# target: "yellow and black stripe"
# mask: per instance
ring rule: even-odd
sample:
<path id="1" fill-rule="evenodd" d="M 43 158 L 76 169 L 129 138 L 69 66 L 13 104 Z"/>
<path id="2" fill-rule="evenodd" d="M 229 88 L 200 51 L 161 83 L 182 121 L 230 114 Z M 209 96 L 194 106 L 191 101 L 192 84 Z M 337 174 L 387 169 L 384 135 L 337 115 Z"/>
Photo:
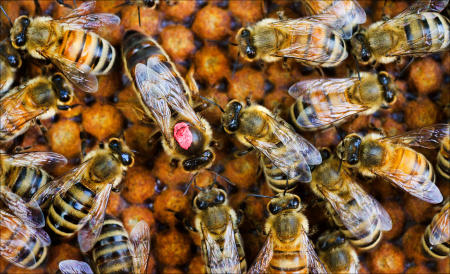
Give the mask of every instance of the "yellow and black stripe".
<path id="1" fill-rule="evenodd" d="M 298 248 L 287 245 L 283 247 L 274 247 L 273 252 L 273 256 L 270 262 L 269 267 L 270 270 L 269 273 L 308 273 L 307 260 L 306 254 Z M 283 249 L 287 247 L 289 249 Z"/>
<path id="2" fill-rule="evenodd" d="M 114 63 L 116 55 L 114 47 L 106 40 L 94 33 L 83 30 L 67 30 L 64 34 L 63 40 L 59 48 L 59 54 L 63 57 L 71 61 L 75 62 L 77 66 L 86 65 L 90 67 L 93 74 L 100 75 L 107 74 L 111 69 Z"/>
<path id="3" fill-rule="evenodd" d="M 6 182 L 2 182 L 14 193 L 21 197 L 27 202 L 31 199 L 31 198 L 37 191 L 40 188 L 44 185 L 51 179 L 49 175 L 43 170 L 39 168 L 32 167 L 16 166 L 11 166 L 6 172 L 4 177 Z"/>
<path id="4" fill-rule="evenodd" d="M 450 255 L 450 241 L 444 242 L 436 245 L 432 245 L 429 241 L 432 227 L 435 227 L 438 219 L 442 217 L 443 214 L 449 214 L 450 206 L 450 200 L 447 200 L 440 212 L 435 215 L 432 220 L 431 224 L 427 226 L 421 240 L 423 249 L 425 254 L 430 257 L 438 259 L 444 259 Z M 439 230 L 444 228 L 437 228 L 439 233 L 447 233 Z"/>
<path id="5" fill-rule="evenodd" d="M 81 219 L 88 215 L 94 204 L 96 193 L 83 185 L 82 183 L 78 182 L 72 186 L 69 190 L 61 195 L 57 195 L 54 199 L 48 211 L 47 217 L 46 219 L 48 227 L 57 235 L 64 237 L 71 237 L 82 228 L 80 224 Z"/>
<path id="6" fill-rule="evenodd" d="M 450 137 L 446 136 L 442 141 L 440 150 L 437 157 L 436 169 L 439 175 L 440 174 L 445 180 L 450 180 Z"/>
<path id="7" fill-rule="evenodd" d="M 288 177 L 282 170 L 277 167 L 265 156 L 261 155 L 260 160 L 262 166 L 266 181 L 269 186 L 274 192 L 279 193 L 286 191 L 289 192 L 296 188 L 298 182 L 301 175 L 299 175 L 296 177 L 287 179 Z"/>
<path id="8" fill-rule="evenodd" d="M 92 250 L 92 257 L 97 269 L 97 273 L 137 273 L 134 267 L 132 254 L 130 250 L 129 239 L 128 234 L 123 225 L 119 220 L 106 214 L 101 232 Z"/>

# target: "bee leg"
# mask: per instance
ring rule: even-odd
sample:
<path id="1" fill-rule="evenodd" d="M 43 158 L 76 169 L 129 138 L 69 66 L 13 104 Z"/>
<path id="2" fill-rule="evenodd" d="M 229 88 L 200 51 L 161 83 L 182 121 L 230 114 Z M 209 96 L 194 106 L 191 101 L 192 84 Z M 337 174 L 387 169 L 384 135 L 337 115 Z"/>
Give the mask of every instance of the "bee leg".
<path id="1" fill-rule="evenodd" d="M 290 65 L 288 63 L 288 59 L 287 57 L 283 57 L 282 66 L 282 68 L 288 71 L 291 71 L 292 69 Z"/>
<path id="2" fill-rule="evenodd" d="M 23 152 L 31 148 L 32 146 L 23 147 L 21 146 L 15 146 L 13 150 L 14 155 L 15 154 Z"/>
<path id="3" fill-rule="evenodd" d="M 378 126 L 376 125 L 376 121 L 373 116 L 370 116 L 369 121 L 369 123 L 368 128 L 370 129 L 378 132 L 384 136 L 386 136 L 385 133 L 384 129 L 380 126 Z"/>
<path id="4" fill-rule="evenodd" d="M 323 70 L 320 66 L 318 66 L 314 68 L 318 71 L 322 78 L 325 78 L 325 74 Z"/>
<path id="5" fill-rule="evenodd" d="M 154 130 L 156 131 L 152 132 L 147 142 L 150 147 L 152 147 L 159 143 L 161 138 L 161 131 L 159 130 Z"/>
<path id="6" fill-rule="evenodd" d="M 253 150 L 253 147 L 249 147 L 247 150 L 239 151 L 238 151 L 234 153 L 235 157 L 241 157 L 247 154 Z"/>
<path id="7" fill-rule="evenodd" d="M 285 15 L 283 10 L 279 10 L 278 12 L 277 10 L 277 15 L 279 18 L 279 20 L 287 20 L 287 17 Z"/>
<path id="8" fill-rule="evenodd" d="M 56 0 L 57 3 L 64 6 L 65 7 L 70 9 L 74 9 L 73 8 L 71 5 L 64 3 L 64 0 Z"/>
<path id="9" fill-rule="evenodd" d="M 176 168 L 178 166 L 179 160 L 174 158 L 172 159 L 171 160 L 170 165 L 171 167 Z"/>
<path id="10" fill-rule="evenodd" d="M 238 209 L 236 212 L 236 224 L 238 227 L 242 225 L 244 218 L 244 211 L 242 209 Z"/>
<path id="11" fill-rule="evenodd" d="M 38 0 L 34 0 L 35 8 L 35 15 L 42 15 L 43 11 L 42 13 L 42 9 Z"/>
<path id="12" fill-rule="evenodd" d="M 193 94 L 192 95 L 193 97 L 197 97 L 199 94 L 199 90 L 198 86 L 194 77 L 195 69 L 194 65 L 192 64 L 189 69 L 186 75 L 185 79 L 189 87 Z"/>
<path id="13" fill-rule="evenodd" d="M 44 139 L 46 143 L 48 143 L 47 132 L 48 131 L 46 127 L 44 126 L 40 120 L 41 119 L 35 119 L 35 121 L 39 128 Z"/>
<path id="14" fill-rule="evenodd" d="M 247 106 L 249 106 L 253 103 L 251 103 L 251 98 L 250 97 L 246 97 L 246 102 Z"/>
<path id="15" fill-rule="evenodd" d="M 84 158 L 86 154 L 87 143 L 86 139 L 87 140 L 86 134 L 83 130 L 81 133 L 80 131 L 81 147 L 81 152 L 80 159 L 83 159 Z"/>

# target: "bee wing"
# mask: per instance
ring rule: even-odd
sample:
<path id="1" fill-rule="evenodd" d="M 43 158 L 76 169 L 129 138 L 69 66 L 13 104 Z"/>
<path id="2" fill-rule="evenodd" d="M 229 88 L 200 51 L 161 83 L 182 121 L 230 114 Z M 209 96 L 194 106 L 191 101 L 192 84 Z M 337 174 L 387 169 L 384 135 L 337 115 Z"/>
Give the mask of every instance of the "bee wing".
<path id="1" fill-rule="evenodd" d="M 85 15 L 78 17 L 67 18 L 59 21 L 64 24 L 70 29 L 78 29 L 93 30 L 97 29 L 101 27 L 109 27 L 120 24 L 120 18 L 114 14 L 106 13 L 97 13 L 95 14 L 91 14 Z"/>
<path id="2" fill-rule="evenodd" d="M 25 202 L 21 197 L 14 193 L 5 185 L 1 185 L 0 190 L 0 200 L 9 208 L 11 212 L 29 226 L 32 227 L 40 228 L 45 226 L 45 218 L 43 213 L 39 205 L 35 201 Z"/>
<path id="3" fill-rule="evenodd" d="M 39 52 L 44 56 L 51 60 L 51 61 L 77 88 L 86 92 L 93 93 L 98 90 L 98 82 L 96 76 L 92 72 L 91 68 L 85 64 L 79 64 L 73 61 L 63 57 L 57 53 L 45 52 Z"/>
<path id="4" fill-rule="evenodd" d="M 31 199 L 31 201 L 35 201 L 37 204 L 41 205 L 49 199 L 53 199 L 57 194 L 64 193 L 72 186 L 76 183 L 80 181 L 85 173 L 89 165 L 90 161 L 91 160 L 87 160 L 82 163 L 77 167 L 69 171 L 69 172 L 58 178 L 49 182 L 38 189 Z"/>
<path id="5" fill-rule="evenodd" d="M 383 138 L 381 141 L 394 143 L 395 144 L 401 144 L 413 147 L 420 147 L 430 149 L 434 149 L 440 147 L 441 140 L 450 134 L 450 124 L 441 123 L 430 126 L 425 127 L 414 130 L 398 135 Z"/>
<path id="6" fill-rule="evenodd" d="M 109 200 L 109 196 L 112 188 L 112 184 L 108 184 L 95 196 L 95 202 L 94 206 L 89 214 L 80 221 L 80 224 L 85 224 L 82 228 L 78 233 L 77 237 L 80 248 L 80 250 L 84 253 L 88 252 L 94 245 L 101 231 L 103 223 L 107 205 Z"/>
<path id="7" fill-rule="evenodd" d="M 416 13 L 417 14 L 418 14 L 425 11 L 432 12 L 441 12 L 447 5 L 449 1 L 450 0 L 416 0 L 404 10 L 396 16 L 395 15 L 394 19 L 401 18 L 407 15 Z"/>
<path id="8" fill-rule="evenodd" d="M 202 233 L 204 238 L 208 256 L 208 262 L 207 262 L 210 267 L 212 273 L 240 273 L 240 262 L 238 253 L 235 241 L 235 237 L 233 227 L 231 221 L 229 221 L 225 233 L 224 237 L 224 241 L 223 252 L 219 245 L 211 235 L 207 229 L 202 225 Z"/>
<path id="9" fill-rule="evenodd" d="M 71 18 L 79 17 L 90 13 L 94 10 L 96 3 L 95 1 L 87 1 L 85 2 L 84 2 L 78 7 L 71 10 L 69 14 L 63 17 L 58 19 L 59 20 L 65 20 Z"/>
<path id="10" fill-rule="evenodd" d="M 344 79 L 317 79 L 301 81 L 296 83 L 290 87 L 288 91 L 291 96 L 295 98 L 302 96 L 301 100 L 304 102 L 304 110 L 297 118 L 297 122 L 303 127 L 312 129 L 325 126 L 336 122 L 347 117 L 363 111 L 367 109 L 367 107 L 349 102 L 345 95 L 347 89 L 355 85 L 359 85 L 359 80 L 356 78 L 346 78 Z M 329 98 L 333 98 L 332 102 L 327 101 Z"/>
<path id="11" fill-rule="evenodd" d="M 131 251 L 134 263 L 137 267 L 135 268 L 139 270 L 139 273 L 145 273 L 146 271 L 148 259 L 150 251 L 150 229 L 148 225 L 145 221 L 140 221 L 133 229 L 130 234 L 130 241 L 132 245 Z"/>
<path id="12" fill-rule="evenodd" d="M 62 155 L 57 153 L 51 152 L 44 152 L 36 151 L 34 152 L 23 152 L 12 154 L 12 155 L 4 153 L 0 153 L 2 159 L 9 162 L 10 164 L 20 166 L 32 166 L 37 167 L 49 164 L 67 164 L 67 159 Z"/>
<path id="13" fill-rule="evenodd" d="M 401 188 L 410 194 L 418 198 L 427 202 L 435 204 L 439 203 L 444 199 L 439 189 L 432 180 L 431 182 L 426 176 L 415 174 L 408 174 L 402 170 L 398 169 L 383 170 L 379 169 L 373 169 L 372 172 L 379 176 L 383 177 L 388 179 Z"/>
<path id="14" fill-rule="evenodd" d="M 250 274 L 254 274 L 265 273 L 267 269 L 268 268 L 273 256 L 273 237 L 271 233 L 267 236 L 265 243 L 259 252 L 253 264 L 250 268 L 248 272 Z"/>
<path id="15" fill-rule="evenodd" d="M 15 92 L 0 99 L 0 133 L 7 133 L 21 128 L 25 124 L 34 119 L 48 110 L 47 106 L 44 108 L 40 108 L 33 110 L 27 110 L 23 108 L 22 104 L 28 89 L 25 89 L 25 85 L 21 85 Z"/>
<path id="16" fill-rule="evenodd" d="M 86 263 L 81 261 L 73 260 L 63 260 L 65 261 L 60 261 L 58 265 L 60 270 L 62 274 L 94 274 L 90 266 Z"/>
<path id="17" fill-rule="evenodd" d="M 318 257 L 314 249 L 314 247 L 307 235 L 303 230 L 300 234 L 301 241 L 302 245 L 301 245 L 303 250 L 299 251 L 305 254 L 307 260 L 307 264 L 308 272 L 311 273 L 315 273 L 319 274 L 327 273 L 327 272 L 324 266 Z"/>
<path id="18" fill-rule="evenodd" d="M 431 228 L 430 234 L 429 237 L 429 242 L 433 245 L 437 245 L 442 243 L 447 242 L 450 240 L 450 213 L 448 208 L 443 212 L 442 212 L 436 222 Z"/>

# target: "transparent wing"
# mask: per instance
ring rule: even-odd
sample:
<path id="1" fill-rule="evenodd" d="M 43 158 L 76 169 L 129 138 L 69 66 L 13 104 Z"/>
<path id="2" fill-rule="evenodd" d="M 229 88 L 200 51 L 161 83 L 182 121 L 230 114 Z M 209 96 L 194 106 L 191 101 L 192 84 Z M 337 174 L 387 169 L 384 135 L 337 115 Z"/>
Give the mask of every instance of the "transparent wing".
<path id="1" fill-rule="evenodd" d="M 98 82 L 96 76 L 92 72 L 91 68 L 85 64 L 79 64 L 71 60 L 67 59 L 56 53 L 50 52 L 39 52 L 44 56 L 51 60 L 51 61 L 77 88 L 86 92 L 93 93 L 98 90 Z"/>
<path id="2" fill-rule="evenodd" d="M 265 273 L 265 272 L 269 266 L 271 259 L 272 261 L 273 253 L 273 238 L 271 232 L 267 237 L 265 242 L 263 246 L 259 252 L 253 264 L 250 268 L 248 272 L 250 274 L 254 274 Z"/>
<path id="3" fill-rule="evenodd" d="M 265 119 L 271 128 L 278 141 L 274 142 L 267 142 L 259 140 L 247 139 L 250 143 L 271 160 L 273 164 L 279 168 L 290 178 L 297 178 L 301 181 L 307 182 L 311 180 L 311 173 L 308 165 L 315 165 L 320 164 L 322 160 L 319 151 L 305 139 L 296 133 L 281 120 L 277 121 L 272 117 L 267 114 Z"/>
<path id="4" fill-rule="evenodd" d="M 14 193 L 5 185 L 0 185 L 0 199 L 9 209 L 14 215 L 20 219 L 26 224 L 31 227 L 41 228 L 45 226 L 45 218 L 43 213 L 39 205 L 35 201 L 25 202 L 21 197 Z"/>
<path id="5" fill-rule="evenodd" d="M 86 263 L 81 261 L 73 260 L 65 260 L 59 262 L 59 270 L 60 270 L 62 274 L 94 274 L 90 266 Z"/>
<path id="6" fill-rule="evenodd" d="M 407 7 L 409 8 L 407 8 L 396 16 L 395 15 L 394 19 L 398 18 L 402 18 L 408 15 L 413 14 L 418 14 L 425 11 L 432 12 L 441 12 L 447 5 L 449 1 L 447 0 L 415 0 L 412 4 Z"/>
<path id="7" fill-rule="evenodd" d="M 1 153 L 0 154 L 3 160 L 8 162 L 12 165 L 21 166 L 32 166 L 37 167 L 49 164 L 63 164 L 63 165 L 67 164 L 67 159 L 62 155 L 57 153 L 51 152 L 41 152 L 37 151 L 35 152 L 22 152 L 13 154 L 9 154 Z"/>
<path id="8" fill-rule="evenodd" d="M 120 24 L 120 18 L 114 14 L 104 13 L 97 13 L 95 14 L 90 14 L 77 17 L 66 18 L 58 21 L 66 25 L 70 29 L 75 29 L 94 30 L 103 27 L 109 27 Z"/>
<path id="9" fill-rule="evenodd" d="M 450 125 L 443 123 L 441 124 L 436 124 L 431 126 L 420 128 L 415 130 L 409 131 L 403 134 L 383 138 L 381 141 L 394 143 L 397 144 L 402 144 L 413 147 L 420 147 L 430 149 L 435 149 L 440 147 L 441 142 L 444 138 L 450 134 Z"/>
<path id="10" fill-rule="evenodd" d="M 150 245 L 151 241 L 150 234 L 150 229 L 148 225 L 145 221 L 140 221 L 133 229 L 130 234 L 130 241 L 132 245 L 131 251 L 133 257 L 134 263 L 139 271 L 139 273 L 145 273 L 146 271 L 148 259 L 150 251 Z"/>
<path id="11" fill-rule="evenodd" d="M 425 176 L 417 174 L 408 174 L 402 170 L 398 169 L 383 170 L 379 169 L 375 169 L 371 171 L 379 176 L 383 177 L 393 182 L 393 183 L 409 193 L 410 194 L 418 198 L 427 202 L 435 204 L 439 203 L 444 199 L 438 187 L 431 181 Z"/>
<path id="12" fill-rule="evenodd" d="M 80 221 L 80 225 L 85 224 L 78 233 L 78 241 L 80 248 L 80 250 L 84 253 L 88 252 L 94 245 L 101 231 L 109 198 L 110 193 L 112 188 L 112 184 L 108 184 L 95 196 L 95 202 L 94 206 L 89 214 Z"/>
<path id="13" fill-rule="evenodd" d="M 316 273 L 320 274 L 327 273 L 327 272 L 324 266 L 318 257 L 314 249 L 314 247 L 307 235 L 304 231 L 302 231 L 299 236 L 301 238 L 302 248 L 301 252 L 305 254 L 307 262 L 307 266 L 309 273 Z"/>
<path id="14" fill-rule="evenodd" d="M 34 119 L 48 110 L 48 108 L 40 108 L 33 110 L 26 110 L 22 104 L 24 100 L 27 93 L 26 85 L 22 85 L 14 92 L 0 99 L 0 133 L 4 134 L 18 130 L 22 128 L 22 126 Z"/>
<path id="15" fill-rule="evenodd" d="M 70 18 L 74 18 L 82 16 L 92 12 L 94 10 L 96 2 L 94 1 L 86 1 L 76 8 L 72 9 L 69 14 L 63 17 L 58 19 L 59 20 L 66 20 Z"/>
<path id="16" fill-rule="evenodd" d="M 240 262 L 235 240 L 234 232 L 233 227 L 230 220 L 225 231 L 223 251 L 222 252 L 220 246 L 202 224 L 202 233 L 205 241 L 208 257 L 208 263 L 211 269 L 211 273 L 240 273 Z"/>
<path id="17" fill-rule="evenodd" d="M 367 109 L 367 107 L 349 102 L 345 94 L 347 89 L 358 84 L 359 87 L 359 80 L 356 78 L 347 78 L 345 79 L 319 79 L 300 81 L 290 87 L 288 92 L 293 97 L 303 101 L 304 111 L 297 117 L 297 121 L 302 127 L 312 129 L 321 127 L 335 123 L 340 120 L 363 111 Z"/>
<path id="18" fill-rule="evenodd" d="M 449 206 L 447 205 L 439 214 L 439 216 L 435 223 L 431 227 L 429 240 L 432 245 L 435 245 L 450 241 L 450 217 Z"/>
<path id="19" fill-rule="evenodd" d="M 77 167 L 71 170 L 67 173 L 60 177 L 46 184 L 40 188 L 38 190 L 33 196 L 30 200 L 37 202 L 37 204 L 41 205 L 49 199 L 53 199 L 58 194 L 64 193 L 72 186 L 76 183 L 82 180 L 82 178 L 86 171 L 89 166 L 90 160 L 86 160 Z"/>
<path id="20" fill-rule="evenodd" d="M 45 246 L 50 246 L 51 242 L 51 238 L 50 237 L 47 233 L 47 232 L 40 228 L 38 228 L 28 227 L 34 236 L 40 240 L 42 245 Z"/>

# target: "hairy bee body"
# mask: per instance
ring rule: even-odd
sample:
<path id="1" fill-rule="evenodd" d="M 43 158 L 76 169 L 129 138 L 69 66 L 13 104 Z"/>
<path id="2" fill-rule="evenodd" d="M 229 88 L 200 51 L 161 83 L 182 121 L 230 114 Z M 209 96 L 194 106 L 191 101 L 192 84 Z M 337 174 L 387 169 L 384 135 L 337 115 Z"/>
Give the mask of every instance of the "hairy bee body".
<path id="1" fill-rule="evenodd" d="M 450 248 L 449 229 L 449 222 L 448 222 L 450 211 L 450 201 L 448 198 L 441 209 L 433 218 L 431 222 L 426 228 L 421 240 L 423 249 L 427 255 L 437 259 L 444 259 L 450 255 Z M 433 245 L 430 241 L 433 233 L 435 238 L 446 237 L 441 235 L 446 235 L 447 239 L 437 244 Z M 447 222 L 440 222 L 446 217 Z M 443 216 L 447 213 L 447 217 Z"/>
<path id="2" fill-rule="evenodd" d="M 8 244 L 8 242 L 13 242 L 12 246 L 17 247 L 19 242 L 23 244 L 19 248 L 11 248 L 7 249 L 6 254 L 1 254 L 4 256 L 14 261 L 14 263 L 24 268 L 31 269 L 38 267 L 46 260 L 48 249 L 34 233 L 24 224 L 15 223 L 15 225 L 10 227 L 0 226 L 0 242 L 3 244 Z"/>
<path id="3" fill-rule="evenodd" d="M 11 86 L 14 82 L 17 69 L 21 67 L 22 60 L 20 55 L 11 45 L 9 41 L 6 39 L 0 42 L 0 97 L 7 91 L 8 91 Z"/>
<path id="4" fill-rule="evenodd" d="M 335 231 L 333 232 L 327 231 L 319 237 L 317 244 L 318 252 L 319 257 L 324 264 L 326 268 L 329 273 L 358 273 L 359 265 L 359 261 L 358 256 L 355 250 L 345 238 L 341 235 L 339 231 Z"/>
<path id="5" fill-rule="evenodd" d="M 437 172 L 445 179 L 450 180 L 450 137 L 446 136 L 442 141 L 439 153 L 438 152 L 436 167 Z"/>
<path id="6" fill-rule="evenodd" d="M 119 272 L 124 273 L 140 273 L 135 268 L 133 261 L 133 257 L 130 250 L 129 241 L 129 236 L 122 223 L 117 219 L 111 216 L 107 215 L 104 221 L 101 232 L 92 250 L 92 257 L 98 273 L 115 273 Z"/>

